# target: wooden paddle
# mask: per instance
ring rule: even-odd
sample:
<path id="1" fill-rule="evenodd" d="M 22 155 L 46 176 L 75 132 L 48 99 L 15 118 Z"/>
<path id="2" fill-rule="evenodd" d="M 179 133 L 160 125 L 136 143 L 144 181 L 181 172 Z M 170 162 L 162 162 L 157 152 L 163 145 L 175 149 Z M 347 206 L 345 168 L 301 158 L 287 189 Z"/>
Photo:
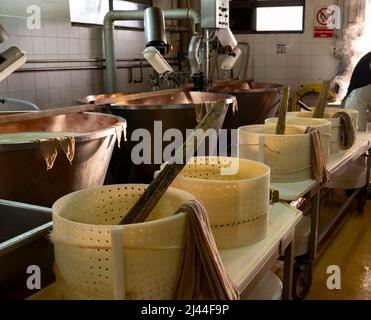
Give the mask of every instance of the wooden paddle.
<path id="1" fill-rule="evenodd" d="M 192 135 L 190 135 L 182 146 L 175 151 L 173 164 L 167 164 L 160 172 L 130 210 L 125 217 L 121 220 L 119 224 L 124 224 L 139 223 L 145 221 L 153 209 L 176 177 L 186 164 L 187 160 L 186 155 L 193 154 L 198 147 L 203 141 L 199 141 L 196 136 L 195 132 L 197 129 L 201 129 L 205 131 L 211 128 L 214 128 L 219 119 L 226 111 L 227 105 L 224 100 L 219 100 L 203 118 L 196 128 Z"/>
<path id="2" fill-rule="evenodd" d="M 289 98 L 289 94 L 290 88 L 287 86 L 285 86 L 282 91 L 282 94 L 278 112 L 278 117 L 276 129 L 276 134 L 282 135 L 285 133 L 286 119 L 286 115 L 288 106 Z"/>
<path id="3" fill-rule="evenodd" d="M 323 118 L 324 113 L 326 105 L 326 102 L 328 94 L 330 87 L 330 81 L 328 80 L 324 80 L 326 81 L 323 81 L 321 89 L 313 114 L 313 118 Z"/>

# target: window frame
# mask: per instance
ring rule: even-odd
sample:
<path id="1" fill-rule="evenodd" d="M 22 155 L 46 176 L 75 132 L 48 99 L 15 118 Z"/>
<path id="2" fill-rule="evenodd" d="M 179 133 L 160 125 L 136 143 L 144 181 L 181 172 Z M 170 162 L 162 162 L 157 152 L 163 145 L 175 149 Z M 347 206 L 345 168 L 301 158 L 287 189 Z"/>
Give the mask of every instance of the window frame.
<path id="1" fill-rule="evenodd" d="M 306 4 L 306 0 L 259 0 L 241 1 L 235 0 L 231 1 L 230 5 L 235 6 L 235 8 L 248 9 L 252 10 L 252 17 L 249 30 L 231 30 L 235 33 L 242 34 L 303 34 L 305 31 L 305 20 Z M 256 30 L 257 8 L 264 7 L 290 7 L 293 6 L 302 6 L 303 8 L 302 30 L 288 30 L 266 31 L 260 31 Z M 236 4 L 232 5 L 233 1 Z"/>
<path id="2" fill-rule="evenodd" d="M 103 24 L 86 23 L 82 22 L 72 22 L 70 16 L 70 22 L 72 26 L 81 27 L 102 28 L 103 28 Z M 126 1 L 150 7 L 154 5 L 152 0 L 124 0 Z M 121 26 L 115 25 L 115 29 L 120 30 L 130 30 L 137 31 L 135 30 L 143 31 L 145 27 L 137 27 Z M 110 11 L 113 10 L 113 4 L 114 0 L 108 0 L 109 8 Z"/>

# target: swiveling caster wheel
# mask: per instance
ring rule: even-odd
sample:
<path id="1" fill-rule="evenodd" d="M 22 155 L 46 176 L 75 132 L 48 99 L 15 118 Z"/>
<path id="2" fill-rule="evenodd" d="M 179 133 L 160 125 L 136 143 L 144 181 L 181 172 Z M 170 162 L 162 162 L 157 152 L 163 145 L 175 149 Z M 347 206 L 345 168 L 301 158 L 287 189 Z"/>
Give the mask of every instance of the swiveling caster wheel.
<path id="1" fill-rule="evenodd" d="M 295 299 L 304 299 L 308 294 L 309 293 L 312 282 L 312 263 L 308 263 L 296 262 L 294 266 L 293 275 L 293 288 L 292 292 L 294 300 Z"/>

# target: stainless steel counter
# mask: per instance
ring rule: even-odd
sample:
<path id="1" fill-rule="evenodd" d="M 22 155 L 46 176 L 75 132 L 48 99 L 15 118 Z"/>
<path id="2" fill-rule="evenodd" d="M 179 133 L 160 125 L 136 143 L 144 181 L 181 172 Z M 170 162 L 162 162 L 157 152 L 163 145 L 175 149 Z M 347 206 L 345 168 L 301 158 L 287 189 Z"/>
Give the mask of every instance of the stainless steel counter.
<path id="1" fill-rule="evenodd" d="M 27 273 L 27 268 L 32 265 L 38 266 L 41 271 L 41 287 L 44 287 L 55 280 L 52 270 L 53 258 L 53 246 L 49 240 L 49 236 L 52 226 L 51 208 L 37 206 L 0 199 L 0 299 L 22 299 L 37 291 L 27 289 L 27 279 L 32 275 Z"/>

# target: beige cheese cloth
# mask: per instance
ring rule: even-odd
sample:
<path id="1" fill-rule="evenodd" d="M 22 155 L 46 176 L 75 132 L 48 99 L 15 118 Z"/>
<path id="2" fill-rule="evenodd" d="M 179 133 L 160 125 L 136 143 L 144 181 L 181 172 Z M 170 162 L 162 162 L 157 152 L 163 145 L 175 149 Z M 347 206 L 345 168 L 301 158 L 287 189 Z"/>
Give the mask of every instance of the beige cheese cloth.
<path id="1" fill-rule="evenodd" d="M 180 275 L 177 287 L 174 295 L 174 299 L 187 300 L 200 300 L 204 299 L 211 300 L 235 300 L 239 299 L 239 291 L 226 272 L 222 263 L 212 232 L 207 214 L 205 209 L 200 201 L 196 199 L 185 203 L 180 207 L 176 213 L 185 212 L 187 216 L 186 217 L 185 244 L 180 269 Z"/>
<path id="2" fill-rule="evenodd" d="M 47 139 L 40 139 L 34 140 L 38 146 L 44 160 L 46 164 L 48 170 L 52 169 L 55 161 L 58 155 L 58 146 L 62 150 L 71 164 L 74 158 L 75 154 L 75 138 L 72 136 L 67 136 L 63 137 L 59 137 Z"/>
<path id="3" fill-rule="evenodd" d="M 340 118 L 341 122 L 341 133 L 340 140 L 341 146 L 345 149 L 349 149 L 354 144 L 355 140 L 355 129 L 353 125 L 352 120 L 349 114 L 345 112 L 338 112 L 333 115 L 333 118 Z"/>
<path id="4" fill-rule="evenodd" d="M 326 183 L 329 181 L 329 174 L 326 167 L 326 163 L 325 158 L 323 152 L 320 133 L 318 129 L 314 127 L 309 127 L 306 132 L 310 134 L 311 140 L 311 155 L 312 171 L 314 178 L 318 181 Z"/>

